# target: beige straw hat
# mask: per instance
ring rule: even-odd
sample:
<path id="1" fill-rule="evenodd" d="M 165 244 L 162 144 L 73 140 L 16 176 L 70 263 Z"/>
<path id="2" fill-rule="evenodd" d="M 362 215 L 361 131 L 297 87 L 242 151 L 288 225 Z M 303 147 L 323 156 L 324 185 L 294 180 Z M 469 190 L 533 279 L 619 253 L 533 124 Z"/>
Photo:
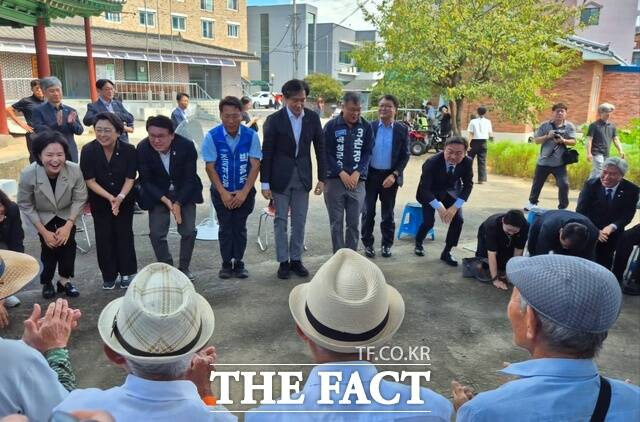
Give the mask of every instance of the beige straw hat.
<path id="1" fill-rule="evenodd" d="M 140 363 L 168 363 L 201 349 L 209 342 L 214 330 L 214 313 L 206 299 L 197 293 L 189 279 L 178 269 L 163 263 L 154 263 L 147 266 L 136 275 L 123 297 L 117 299 L 106 305 L 99 317 L 98 328 L 103 341 L 109 347 L 120 355 Z"/>
<path id="2" fill-rule="evenodd" d="M 37 276 L 39 272 L 39 264 L 37 260 L 31 256 L 26 254 L 7 250 L 0 250 L 0 300 L 16 293 Z"/>
<path id="3" fill-rule="evenodd" d="M 372 262 L 350 249 L 339 249 L 318 271 L 310 282 L 298 285 L 290 293 L 289 304 L 292 315 L 300 329 L 313 341 L 320 346 L 333 351 L 344 353 L 358 353 L 358 348 L 382 344 L 389 340 L 400 326 L 404 317 L 404 302 L 399 292 L 394 288 L 387 285 L 382 271 Z"/>

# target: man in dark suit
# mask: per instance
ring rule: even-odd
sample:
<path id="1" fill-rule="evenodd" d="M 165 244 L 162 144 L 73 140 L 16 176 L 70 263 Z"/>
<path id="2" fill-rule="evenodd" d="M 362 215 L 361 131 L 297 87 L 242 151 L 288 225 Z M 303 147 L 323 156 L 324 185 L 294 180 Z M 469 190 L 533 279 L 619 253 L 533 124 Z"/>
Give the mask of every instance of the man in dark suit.
<path id="1" fill-rule="evenodd" d="M 157 261 L 173 265 L 173 259 L 168 247 L 167 238 L 170 222 L 170 214 L 173 214 L 181 238 L 180 249 L 179 269 L 193 281 L 194 277 L 189 270 L 196 234 L 195 224 L 196 212 L 196 204 L 203 202 L 201 181 L 197 174 L 197 152 L 193 142 L 175 133 L 171 118 L 159 115 L 150 117 L 145 124 L 148 136 L 137 145 L 138 172 L 141 191 L 137 201 L 141 207 L 149 210 L 149 219 L 150 239 Z"/>
<path id="2" fill-rule="evenodd" d="M 532 223 L 529 233 L 527 248 L 531 256 L 541 255 L 551 253 L 581 257 L 590 260 L 594 260 L 596 242 L 598 238 L 598 230 L 588 218 L 578 213 L 567 210 L 551 210 L 543 213 Z"/>
<path id="3" fill-rule="evenodd" d="M 32 120 L 34 129 L 37 134 L 49 130 L 53 130 L 62 133 L 68 144 L 71 161 L 78 163 L 78 149 L 74 138 L 74 134 L 79 135 L 83 133 L 84 129 L 79 119 L 77 111 L 71 107 L 62 104 L 63 95 L 61 82 L 58 78 L 51 76 L 40 79 L 40 85 L 47 101 L 33 110 Z"/>
<path id="4" fill-rule="evenodd" d="M 311 144 L 315 151 L 318 180 L 314 193 L 318 195 L 322 193 L 326 174 L 322 128 L 319 116 L 311 110 L 303 107 L 310 89 L 305 81 L 294 79 L 285 83 L 282 88 L 285 107 L 268 117 L 264 125 L 264 140 L 262 148 L 263 157 L 261 167 L 262 194 L 267 199 L 273 199 L 275 207 L 274 227 L 277 259 L 280 264 L 278 271 L 278 278 L 288 279 L 292 270 L 298 276 L 304 277 L 309 274 L 301 260 L 304 247 L 305 226 L 309 201 L 309 193 L 312 187 L 312 173 Z M 287 233 L 289 213 L 291 220 L 291 235 L 289 240 Z"/>
<path id="5" fill-rule="evenodd" d="M 395 232 L 394 211 L 396 196 L 398 187 L 402 186 L 402 175 L 409 159 L 408 128 L 403 124 L 394 120 L 398 106 L 398 100 L 393 95 L 385 95 L 380 99 L 378 112 L 380 119 L 371 123 L 374 139 L 374 144 L 365 187 L 365 204 L 362 216 L 361 231 L 361 239 L 365 248 L 365 255 L 371 258 L 375 256 L 373 229 L 374 229 L 377 198 L 380 197 L 381 209 L 381 222 L 380 227 L 382 236 L 381 253 L 382 257 L 390 257 Z"/>
<path id="6" fill-rule="evenodd" d="M 188 94 L 184 93 L 178 93 L 176 97 L 177 106 L 172 112 L 171 119 L 176 129 L 182 121 L 188 121 L 187 110 L 189 104 L 190 98 Z"/>
<path id="7" fill-rule="evenodd" d="M 629 224 L 634 217 L 639 196 L 638 186 L 623 178 L 628 168 L 626 160 L 616 157 L 609 157 L 604 162 L 600 177 L 587 180 L 580 194 L 576 211 L 588 217 L 599 230 L 598 242 L 596 246 L 596 261 L 608 269 L 612 266 L 614 253 L 619 239 L 622 235 L 625 227 Z"/>
<path id="8" fill-rule="evenodd" d="M 423 241 L 426 235 L 434 226 L 436 210 L 444 223 L 449 225 L 444 249 L 441 254 L 440 259 L 450 266 L 457 266 L 458 262 L 451 256 L 450 252 L 453 247 L 457 246 L 463 224 L 462 207 L 468 199 L 471 193 L 473 185 L 472 161 L 467 155 L 468 143 L 466 138 L 455 136 L 446 141 L 444 150 L 428 159 L 422 166 L 422 173 L 416 196 L 417 201 L 422 205 L 423 221 L 416 236 L 415 255 L 424 256 Z"/>
<path id="9" fill-rule="evenodd" d="M 115 86 L 113 82 L 107 79 L 101 79 L 96 82 L 96 87 L 99 92 L 99 97 L 97 101 L 87 104 L 87 112 L 83 119 L 84 126 L 93 126 L 95 122 L 95 118 L 99 113 L 108 112 L 115 114 L 122 122 L 124 126 L 124 130 L 118 139 L 123 142 L 129 143 L 128 133 L 133 132 L 134 118 L 132 114 L 126 110 L 122 102 L 114 98 L 115 92 Z"/>

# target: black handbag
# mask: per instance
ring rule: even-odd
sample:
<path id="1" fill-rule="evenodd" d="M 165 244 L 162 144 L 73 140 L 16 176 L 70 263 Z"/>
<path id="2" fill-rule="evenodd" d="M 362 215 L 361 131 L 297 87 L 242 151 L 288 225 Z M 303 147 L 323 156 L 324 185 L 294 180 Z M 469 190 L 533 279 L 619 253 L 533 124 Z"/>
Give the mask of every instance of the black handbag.
<path id="1" fill-rule="evenodd" d="M 570 148 L 566 148 L 562 155 L 562 160 L 565 165 L 576 163 L 579 161 L 579 154 L 577 150 L 575 149 Z"/>

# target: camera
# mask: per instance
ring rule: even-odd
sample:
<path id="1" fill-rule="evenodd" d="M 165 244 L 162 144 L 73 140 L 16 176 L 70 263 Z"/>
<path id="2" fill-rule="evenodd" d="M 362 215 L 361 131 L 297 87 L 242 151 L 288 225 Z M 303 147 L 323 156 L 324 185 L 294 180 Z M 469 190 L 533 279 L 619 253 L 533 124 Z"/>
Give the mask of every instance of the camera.
<path id="1" fill-rule="evenodd" d="M 564 129 L 558 129 L 554 130 L 554 137 L 555 139 L 566 138 L 566 133 L 568 132 Z"/>

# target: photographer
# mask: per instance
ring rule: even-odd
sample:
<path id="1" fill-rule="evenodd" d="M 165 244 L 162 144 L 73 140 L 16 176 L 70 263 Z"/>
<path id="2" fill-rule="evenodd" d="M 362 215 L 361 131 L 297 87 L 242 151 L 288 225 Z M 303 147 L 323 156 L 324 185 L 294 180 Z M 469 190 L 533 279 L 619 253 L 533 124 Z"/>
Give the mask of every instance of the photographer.
<path id="1" fill-rule="evenodd" d="M 539 126 L 534 138 L 535 144 L 541 144 L 541 149 L 536 167 L 528 204 L 524 209 L 528 211 L 537 206 L 539 195 L 546 180 L 550 173 L 554 175 L 558 189 L 559 209 L 566 209 L 569 203 L 568 195 L 569 189 L 569 184 L 566 166 L 563 156 L 569 146 L 576 145 L 576 133 L 575 126 L 570 122 L 566 120 L 567 106 L 561 102 L 552 106 L 552 119 L 544 122 Z"/>

